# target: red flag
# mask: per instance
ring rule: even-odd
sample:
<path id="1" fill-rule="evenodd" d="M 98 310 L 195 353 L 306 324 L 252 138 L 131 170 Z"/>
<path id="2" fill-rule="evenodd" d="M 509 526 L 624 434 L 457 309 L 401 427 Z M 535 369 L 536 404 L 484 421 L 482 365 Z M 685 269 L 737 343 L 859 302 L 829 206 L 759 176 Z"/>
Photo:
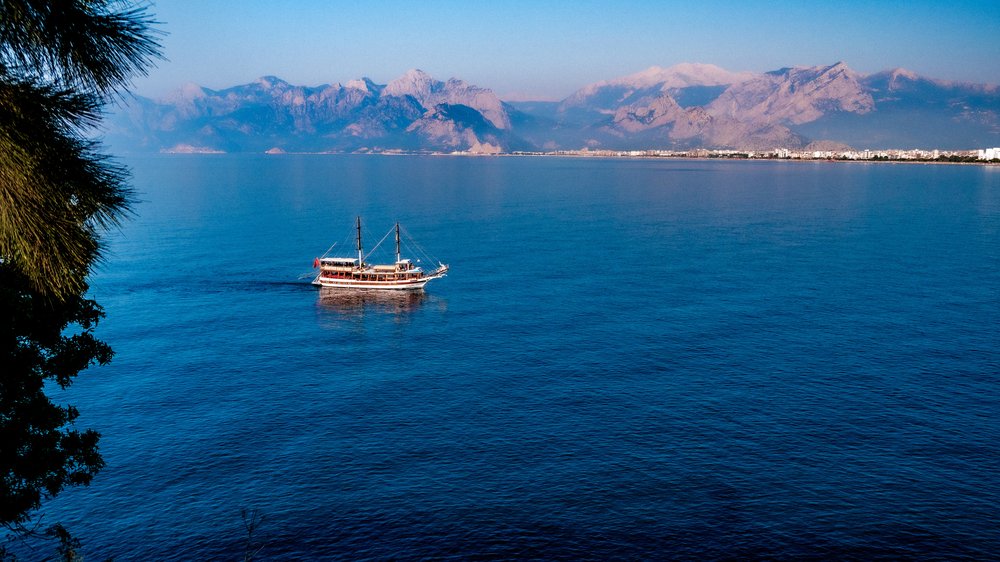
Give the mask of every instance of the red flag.
<path id="1" fill-rule="evenodd" d="M 313 263 L 313 267 L 316 268 L 318 268 L 320 264 L 319 258 L 315 258 Z"/>

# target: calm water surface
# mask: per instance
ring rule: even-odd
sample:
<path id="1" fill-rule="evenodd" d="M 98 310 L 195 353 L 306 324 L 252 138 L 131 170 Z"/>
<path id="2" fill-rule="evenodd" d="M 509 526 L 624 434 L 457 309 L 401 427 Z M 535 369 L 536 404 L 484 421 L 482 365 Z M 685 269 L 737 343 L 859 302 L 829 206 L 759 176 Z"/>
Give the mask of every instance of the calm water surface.
<path id="1" fill-rule="evenodd" d="M 65 398 L 81 409 L 80 425 L 100 430 L 107 467 L 89 488 L 66 492 L 46 507 L 47 516 L 79 534 L 89 558 L 127 560 L 240 559 L 245 545 L 241 508 L 261 511 L 259 559 L 514 558 L 530 559 L 995 557 L 1000 550 L 1000 173 L 996 167 L 579 159 L 324 156 L 164 156 L 133 160 L 139 216 L 113 237 L 109 263 L 93 278 L 92 293 L 109 314 L 98 331 L 118 352 L 112 366 L 86 371 Z M 453 267 L 450 275 L 411 297 L 329 296 L 300 278 L 332 242 L 347 244 L 358 213 L 373 243 L 398 219 L 424 249 Z"/>

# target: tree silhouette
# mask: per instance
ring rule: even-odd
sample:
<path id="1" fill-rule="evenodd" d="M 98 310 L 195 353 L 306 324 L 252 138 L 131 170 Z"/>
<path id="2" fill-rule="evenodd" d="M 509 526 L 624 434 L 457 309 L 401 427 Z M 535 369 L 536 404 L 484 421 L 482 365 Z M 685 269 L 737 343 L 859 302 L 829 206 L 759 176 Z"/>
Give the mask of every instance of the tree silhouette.
<path id="1" fill-rule="evenodd" d="M 98 143 L 87 136 L 100 119 L 102 107 L 127 87 L 132 77 L 145 73 L 160 53 L 152 21 L 144 8 L 113 0 L 0 0 L 0 321 L 0 524 L 19 529 L 44 500 L 71 485 L 88 484 L 104 463 L 97 449 L 99 435 L 92 430 L 78 431 L 72 426 L 79 412 L 73 407 L 54 404 L 46 394 L 46 383 L 66 388 L 79 372 L 91 365 L 110 361 L 111 348 L 94 337 L 93 330 L 103 313 L 98 303 L 86 298 L 87 276 L 102 254 L 101 232 L 128 217 L 130 197 L 127 169 L 102 154 Z"/>

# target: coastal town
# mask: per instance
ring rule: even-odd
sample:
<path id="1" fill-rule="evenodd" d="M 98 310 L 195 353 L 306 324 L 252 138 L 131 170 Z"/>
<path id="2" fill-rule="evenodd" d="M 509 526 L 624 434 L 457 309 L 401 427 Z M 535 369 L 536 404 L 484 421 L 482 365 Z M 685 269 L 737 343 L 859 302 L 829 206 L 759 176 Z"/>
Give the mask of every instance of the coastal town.
<path id="1" fill-rule="evenodd" d="M 765 159 L 788 160 L 868 161 L 943 162 L 1000 164 L 1000 146 L 982 149 L 959 150 L 892 149 L 874 150 L 819 150 L 778 148 L 758 151 L 723 149 L 659 150 L 629 150 L 625 151 L 593 149 L 565 150 L 545 152 L 514 152 L 515 155 L 532 155 L 633 158 L 698 158 L 721 159 Z"/>

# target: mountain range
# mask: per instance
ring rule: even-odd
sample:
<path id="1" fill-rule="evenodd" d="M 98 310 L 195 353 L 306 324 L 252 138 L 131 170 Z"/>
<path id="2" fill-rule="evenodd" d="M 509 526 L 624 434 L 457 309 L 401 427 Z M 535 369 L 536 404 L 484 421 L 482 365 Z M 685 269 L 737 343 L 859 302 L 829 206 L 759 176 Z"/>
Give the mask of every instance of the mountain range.
<path id="1" fill-rule="evenodd" d="M 366 78 L 339 84 L 310 87 L 293 85 L 273 76 L 218 91 L 188 84 L 160 100 L 137 97 L 113 111 L 105 123 L 104 139 L 117 151 L 230 152 L 315 152 L 418 151 L 492 153 L 583 148 L 644 149 L 732 148 L 737 149 L 801 148 L 815 141 L 864 148 L 921 148 L 966 149 L 1000 145 L 1000 87 L 993 85 L 951 82 L 923 77 L 902 69 L 862 76 L 841 62 L 828 66 L 784 68 L 766 73 L 733 72 L 708 64 L 683 63 L 667 68 L 654 67 L 635 74 L 587 85 L 559 102 L 504 102 L 492 91 L 455 78 L 442 82 L 417 69 L 381 86 Z"/>

